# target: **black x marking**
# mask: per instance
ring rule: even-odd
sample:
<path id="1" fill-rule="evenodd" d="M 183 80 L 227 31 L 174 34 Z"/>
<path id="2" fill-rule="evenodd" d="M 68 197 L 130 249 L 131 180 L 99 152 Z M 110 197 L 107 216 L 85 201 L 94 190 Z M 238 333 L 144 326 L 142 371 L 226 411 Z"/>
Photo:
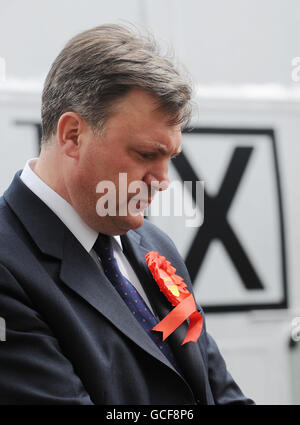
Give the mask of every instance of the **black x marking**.
<path id="1" fill-rule="evenodd" d="M 223 180 L 217 195 L 213 196 L 209 195 L 205 189 L 204 196 L 205 218 L 203 223 L 195 237 L 190 247 L 185 261 L 191 277 L 192 281 L 194 281 L 200 269 L 207 251 L 210 243 L 213 239 L 217 239 L 222 242 L 238 273 L 243 283 L 248 290 L 260 290 L 264 289 L 263 285 L 258 275 L 247 256 L 243 247 L 227 219 L 227 214 L 234 197 L 236 193 L 252 153 L 254 147 L 236 147 L 234 150 Z M 173 163 L 182 180 L 195 182 L 200 180 L 183 152 Z M 195 203 L 196 201 L 196 184 L 192 184 L 192 196 Z"/>

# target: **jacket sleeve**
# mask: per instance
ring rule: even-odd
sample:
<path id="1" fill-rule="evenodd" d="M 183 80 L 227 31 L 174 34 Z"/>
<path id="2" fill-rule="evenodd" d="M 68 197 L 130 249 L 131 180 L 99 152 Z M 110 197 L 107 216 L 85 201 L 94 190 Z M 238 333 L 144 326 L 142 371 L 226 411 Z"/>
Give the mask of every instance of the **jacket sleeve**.
<path id="1" fill-rule="evenodd" d="M 207 347 L 206 352 L 207 350 L 208 371 L 210 387 L 212 392 L 214 403 L 222 405 L 227 404 L 255 404 L 252 400 L 244 396 L 244 395 L 228 371 L 224 360 L 213 338 L 206 332 Z"/>
<path id="2" fill-rule="evenodd" d="M 80 379 L 76 374 L 70 361 L 63 355 L 58 342 L 41 316 L 33 307 L 28 297 L 11 273 L 4 266 L 0 264 L 0 316 L 5 322 L 6 333 L 5 338 L 0 341 L 0 404 L 93 404 Z"/>
<path id="3" fill-rule="evenodd" d="M 202 308 L 198 305 L 198 311 L 203 315 L 204 321 L 202 335 L 199 340 L 199 347 L 202 353 L 202 357 L 205 363 L 205 371 L 209 386 L 207 389 L 208 404 L 255 404 L 252 400 L 246 397 L 242 392 L 228 371 L 224 360 L 215 341 L 206 331 L 206 319 Z M 185 264 L 178 251 L 175 245 L 168 235 L 167 235 L 151 223 L 145 222 L 143 227 L 147 231 L 139 230 L 146 239 L 147 237 L 147 242 L 155 248 L 154 250 L 160 251 L 171 263 L 177 269 L 176 273 L 184 279 L 184 281 L 188 286 L 188 290 L 193 294 L 193 288 L 190 276 Z"/>

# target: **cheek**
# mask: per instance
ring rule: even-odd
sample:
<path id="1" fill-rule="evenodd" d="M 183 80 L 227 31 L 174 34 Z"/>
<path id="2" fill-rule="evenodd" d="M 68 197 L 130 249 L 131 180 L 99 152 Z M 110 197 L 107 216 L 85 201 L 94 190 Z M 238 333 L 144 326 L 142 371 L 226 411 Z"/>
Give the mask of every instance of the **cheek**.
<path id="1" fill-rule="evenodd" d="M 77 164 L 74 181 L 74 189 L 79 191 L 82 197 L 91 197 L 96 195 L 96 186 L 98 182 L 99 178 L 97 174 L 97 170 L 98 168 L 94 158 L 92 156 L 88 157 L 86 156 L 83 161 L 82 159 L 79 164 Z"/>
<path id="2" fill-rule="evenodd" d="M 143 181 L 148 171 L 143 163 L 120 149 L 113 149 L 107 150 L 102 147 L 99 149 L 89 149 L 82 158 L 79 165 L 79 173 L 78 184 L 90 192 L 92 190 L 95 194 L 95 189 L 98 183 L 105 180 L 113 182 L 118 190 L 120 177 L 119 176 L 120 173 L 126 173 L 127 186 L 134 181 Z"/>

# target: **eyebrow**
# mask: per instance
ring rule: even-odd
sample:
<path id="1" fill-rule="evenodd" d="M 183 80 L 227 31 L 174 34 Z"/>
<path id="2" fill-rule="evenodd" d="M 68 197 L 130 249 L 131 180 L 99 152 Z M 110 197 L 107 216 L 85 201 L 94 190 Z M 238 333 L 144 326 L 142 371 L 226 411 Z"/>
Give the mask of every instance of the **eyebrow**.
<path id="1" fill-rule="evenodd" d="M 156 143 L 155 146 L 156 150 L 163 155 L 167 155 L 169 154 L 168 151 L 163 145 Z M 174 157 L 178 155 L 182 152 L 182 143 L 178 148 L 176 152 L 170 156 Z"/>

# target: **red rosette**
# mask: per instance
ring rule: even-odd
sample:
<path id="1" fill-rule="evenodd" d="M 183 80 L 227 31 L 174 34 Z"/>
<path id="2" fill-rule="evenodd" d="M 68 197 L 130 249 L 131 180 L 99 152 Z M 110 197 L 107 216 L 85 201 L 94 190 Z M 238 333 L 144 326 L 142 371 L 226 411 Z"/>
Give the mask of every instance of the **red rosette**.
<path id="1" fill-rule="evenodd" d="M 190 293 L 185 289 L 186 285 L 181 277 L 175 274 L 176 270 L 171 264 L 164 256 L 160 256 L 157 252 L 151 251 L 146 256 L 146 260 L 149 268 L 154 278 L 158 284 L 161 290 L 169 301 L 175 306 L 187 295 Z"/>
<path id="2" fill-rule="evenodd" d="M 176 270 L 164 256 L 160 256 L 157 252 L 152 251 L 146 254 L 146 262 L 152 274 L 160 289 L 164 294 L 168 300 L 175 308 L 160 322 L 152 330 L 163 332 L 163 341 L 182 324 L 185 320 L 190 319 L 188 332 L 182 344 L 182 345 L 191 341 L 196 342 L 201 333 L 203 322 L 202 315 L 196 310 L 196 306 L 193 295 L 187 290 L 187 286 L 182 278 L 176 274 Z"/>

